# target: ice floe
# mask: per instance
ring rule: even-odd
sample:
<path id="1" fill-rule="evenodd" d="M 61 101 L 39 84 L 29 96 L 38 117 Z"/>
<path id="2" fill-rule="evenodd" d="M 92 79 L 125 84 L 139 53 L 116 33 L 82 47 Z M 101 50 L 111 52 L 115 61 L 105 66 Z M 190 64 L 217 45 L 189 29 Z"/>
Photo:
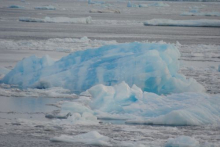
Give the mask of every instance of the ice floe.
<path id="1" fill-rule="evenodd" d="M 152 20 L 145 21 L 144 24 L 146 26 L 172 26 L 189 27 L 220 27 L 220 20 L 213 20 L 215 19 L 211 20 L 206 19 L 190 20 L 179 20 L 163 19 L 150 19 Z"/>
<path id="2" fill-rule="evenodd" d="M 90 16 L 88 17 L 81 18 L 77 18 L 61 17 L 54 17 L 50 18 L 52 17 L 39 18 L 23 17 L 19 18 L 19 21 L 26 22 L 32 22 L 47 23 L 69 23 L 84 24 L 88 24 L 92 22 L 92 18 Z"/>
<path id="3" fill-rule="evenodd" d="M 120 11 L 119 10 L 107 9 L 100 10 L 94 9 L 93 9 L 88 12 L 93 13 L 120 13 Z"/>
<path id="4" fill-rule="evenodd" d="M 12 5 L 7 8 L 18 9 L 23 9 L 25 7 L 16 5 Z"/>
<path id="5" fill-rule="evenodd" d="M 176 72 L 179 70 L 179 60 L 180 54 L 177 48 L 170 44 L 148 43 L 140 43 L 136 42 L 134 43 L 129 43 L 105 46 L 95 49 L 90 49 L 83 51 L 74 52 L 63 58 L 53 64 L 49 64 L 49 62 L 53 62 L 48 57 L 38 58 L 33 56 L 25 58 L 16 65 L 14 69 L 9 72 L 2 80 L 1 82 L 8 84 L 15 84 L 22 88 L 39 88 L 62 87 L 66 89 L 69 89 L 74 92 L 82 92 L 97 84 L 113 85 L 124 81 L 131 86 L 135 84 L 142 89 L 142 90 L 159 94 L 163 94 L 176 93 L 190 91 L 199 92 L 204 91 L 203 87 L 193 79 L 188 79 L 183 75 Z"/>
<path id="6" fill-rule="evenodd" d="M 113 146 L 109 143 L 110 139 L 110 138 L 106 136 L 99 134 L 100 133 L 96 131 L 93 131 L 86 133 L 73 136 L 66 135 L 62 135 L 58 137 L 51 138 L 50 141 L 55 142 L 68 142 L 77 143 L 81 143 L 89 145 L 107 146 Z"/>
<path id="7" fill-rule="evenodd" d="M 96 1 L 88 0 L 88 4 L 105 4 L 105 2 L 103 1 Z"/>
<path id="8" fill-rule="evenodd" d="M 56 10 L 56 7 L 55 7 L 51 5 L 46 5 L 48 6 L 42 6 L 36 7 L 33 9 L 40 10 Z"/>

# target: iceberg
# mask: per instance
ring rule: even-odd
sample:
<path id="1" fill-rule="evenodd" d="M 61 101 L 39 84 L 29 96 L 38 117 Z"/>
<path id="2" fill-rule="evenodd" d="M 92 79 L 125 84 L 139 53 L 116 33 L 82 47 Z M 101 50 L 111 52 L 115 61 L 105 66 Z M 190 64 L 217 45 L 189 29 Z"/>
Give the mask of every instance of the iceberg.
<path id="1" fill-rule="evenodd" d="M 74 23 L 79 24 L 87 24 L 91 23 L 92 19 L 90 16 L 89 17 L 81 18 L 77 18 L 61 17 L 56 17 L 50 18 L 52 17 L 46 17 L 42 19 L 38 18 L 23 17 L 19 18 L 19 21 L 26 22 L 32 22 L 47 23 L 71 23 L 76 24 Z"/>
<path id="2" fill-rule="evenodd" d="M 142 90 L 159 94 L 165 94 L 185 92 L 190 91 L 197 92 L 201 92 L 205 90 L 203 86 L 198 83 L 193 79 L 186 79 L 185 76 L 178 73 L 179 67 L 179 60 L 180 54 L 176 46 L 170 44 L 150 43 L 141 43 L 135 42 L 133 43 L 129 43 L 114 45 L 109 45 L 94 49 L 88 49 L 84 51 L 79 51 L 72 53 L 58 61 L 54 62 L 47 56 L 42 58 L 38 58 L 34 56 L 28 57 L 17 63 L 17 64 L 1 81 L 1 83 L 18 85 L 21 89 L 32 88 L 36 88 L 43 89 L 53 87 L 62 87 L 78 93 L 84 91 L 97 84 L 112 85 L 125 81 L 130 86 L 135 84 L 142 89 Z"/>
<path id="3" fill-rule="evenodd" d="M 106 146 L 113 146 L 109 143 L 110 139 L 110 138 L 106 136 L 99 134 L 100 133 L 96 131 L 92 131 L 87 133 L 76 135 L 77 136 L 62 135 L 58 137 L 51 138 L 50 141 L 55 142 L 62 142 L 79 143 L 83 143 L 89 145 Z"/>
<path id="4" fill-rule="evenodd" d="M 47 5 L 47 6 L 36 7 L 33 9 L 40 10 L 56 10 L 56 8 L 55 7 L 51 5 Z"/>
<path id="5" fill-rule="evenodd" d="M 145 21 L 144 24 L 146 26 L 171 26 L 188 27 L 220 27 L 220 20 L 213 20 L 215 19 L 211 20 L 206 19 L 192 20 L 179 20 L 163 19 L 150 19 L 152 20 Z"/>

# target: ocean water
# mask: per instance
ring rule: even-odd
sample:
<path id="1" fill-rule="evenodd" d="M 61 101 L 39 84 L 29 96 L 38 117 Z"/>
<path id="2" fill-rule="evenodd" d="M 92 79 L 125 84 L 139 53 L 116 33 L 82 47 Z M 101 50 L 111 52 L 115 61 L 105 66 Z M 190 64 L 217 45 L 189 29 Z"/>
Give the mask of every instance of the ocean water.
<path id="1" fill-rule="evenodd" d="M 57 60 L 66 55 L 70 52 L 81 49 L 85 46 L 97 47 L 101 45 L 96 43 L 91 45 L 94 40 L 110 41 L 114 40 L 119 43 L 138 41 L 164 41 L 168 43 L 174 43 L 178 42 L 182 45 L 180 48 L 181 56 L 180 60 L 181 64 L 181 70 L 179 71 L 188 77 L 193 77 L 204 86 L 209 94 L 220 94 L 220 72 L 217 71 L 220 64 L 220 29 L 217 27 L 186 27 L 144 26 L 143 21 L 153 19 L 165 19 L 184 20 L 205 19 L 220 20 L 219 16 L 182 16 L 182 12 L 187 12 L 193 9 L 198 9 L 202 12 L 220 12 L 220 3 L 216 2 L 163 2 L 171 5 L 167 7 L 127 8 L 127 1 L 106 0 L 110 9 L 119 10 L 121 14 L 109 13 L 88 13 L 92 9 L 106 9 L 106 5 L 88 5 L 87 1 L 67 0 L 29 0 L 23 1 L 9 0 L 0 0 L 0 67 L 11 69 L 23 58 L 34 54 L 40 57 L 46 54 Z M 101 120 L 101 125 L 50 125 L 43 126 L 38 124 L 37 121 L 44 121 L 51 122 L 51 120 L 45 118 L 45 114 L 60 109 L 51 104 L 64 100 L 71 101 L 71 99 L 57 98 L 51 98 L 41 95 L 35 98 L 30 92 L 26 92 L 22 97 L 21 91 L 12 86 L 1 85 L 0 89 L 6 92 L 0 91 L 0 146 L 62 146 L 89 146 L 81 143 L 58 143 L 50 142 L 50 138 L 61 134 L 74 135 L 91 131 L 96 129 L 99 133 L 111 138 L 110 143 L 114 146 L 121 146 L 118 142 L 129 141 L 134 147 L 136 143 L 140 143 L 146 146 L 163 146 L 168 139 L 177 137 L 183 135 L 193 137 L 202 144 L 206 142 L 212 143 L 218 146 L 220 143 L 220 127 L 215 125 L 201 126 L 175 126 L 125 125 L 123 121 L 115 121 Z M 23 17 L 35 18 L 54 17 L 82 18 L 92 16 L 92 24 L 52 23 L 22 22 L 18 18 Z M 63 38 L 81 38 L 87 36 L 91 41 L 74 44 Z M 15 123 L 17 119 L 37 120 L 35 125 L 26 125 Z M 57 8 L 55 10 L 35 10 L 34 7 L 42 6 L 51 5 Z M 132 3 L 139 4 L 149 4 L 155 2 L 149 1 L 132 1 Z M 22 9 L 15 9 L 7 8 L 12 5 L 22 6 Z M 60 42 L 47 40 L 59 37 Z M 16 42 L 10 46 L 7 41 Z M 43 44 L 48 47 L 43 49 Z M 64 48 L 55 47 L 60 45 Z"/>

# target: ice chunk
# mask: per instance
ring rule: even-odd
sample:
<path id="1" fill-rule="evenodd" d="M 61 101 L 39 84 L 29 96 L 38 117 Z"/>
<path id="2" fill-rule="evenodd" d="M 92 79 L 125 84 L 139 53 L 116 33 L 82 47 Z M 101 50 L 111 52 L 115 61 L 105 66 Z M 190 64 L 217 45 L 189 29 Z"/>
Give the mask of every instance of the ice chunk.
<path id="1" fill-rule="evenodd" d="M 100 1 L 96 1 L 88 0 L 88 4 L 105 4 L 105 2 Z"/>
<path id="2" fill-rule="evenodd" d="M 33 22 L 48 23 L 76 23 L 83 24 L 87 24 L 91 23 L 92 19 L 90 16 L 89 17 L 81 18 L 77 18 L 61 17 L 56 17 L 50 18 L 52 17 L 46 17 L 42 19 L 38 18 L 33 18 L 27 17 L 19 18 L 19 21 L 28 22 Z"/>
<path id="3" fill-rule="evenodd" d="M 96 116 L 95 117 L 92 113 L 86 112 L 85 112 L 81 114 L 77 113 L 73 113 L 71 117 L 70 115 L 67 119 L 57 119 L 53 120 L 53 123 L 59 125 L 78 125 L 76 124 L 83 125 L 98 125 L 99 123 L 99 121 Z"/>
<path id="4" fill-rule="evenodd" d="M 16 5 L 12 5 L 7 8 L 19 9 L 23 9 L 24 7 Z"/>
<path id="5" fill-rule="evenodd" d="M 148 7 L 148 4 L 139 4 L 140 9 L 141 8 L 145 8 Z"/>
<path id="6" fill-rule="evenodd" d="M 79 143 L 83 143 L 89 145 L 107 146 L 113 146 L 109 143 L 110 139 L 110 138 L 106 136 L 99 134 L 100 133 L 96 131 L 92 131 L 87 133 L 77 135 L 75 136 L 62 135 L 58 137 L 51 138 L 50 140 L 53 142 L 70 142 L 75 143 L 75 142 Z"/>
<path id="7" fill-rule="evenodd" d="M 101 10 L 93 9 L 88 12 L 93 13 L 120 13 L 120 11 L 119 10 L 107 9 Z"/>
<path id="8" fill-rule="evenodd" d="M 56 10 L 56 8 L 55 7 L 51 5 L 49 5 L 45 6 L 36 7 L 33 9 L 40 10 Z"/>
<path id="9" fill-rule="evenodd" d="M 220 20 L 213 20 L 215 19 L 211 20 L 204 19 L 194 20 L 179 20 L 163 19 L 151 19 L 153 20 L 149 20 L 145 22 L 144 23 L 145 26 L 172 26 L 189 27 L 220 27 Z"/>
<path id="10" fill-rule="evenodd" d="M 127 4 L 127 7 L 139 7 L 139 5 L 137 4 L 133 4 L 129 1 Z"/>
<path id="11" fill-rule="evenodd" d="M 199 147 L 200 145 L 198 141 L 191 137 L 187 136 L 179 136 L 181 137 L 173 138 L 168 139 L 168 140 L 164 147 Z"/>
<path id="12" fill-rule="evenodd" d="M 220 64 L 218 67 L 218 71 L 220 72 Z"/>
<path id="13" fill-rule="evenodd" d="M 179 67 L 179 63 L 178 59 L 180 56 L 178 49 L 174 46 L 169 44 L 149 43 L 129 43 L 105 46 L 95 49 L 90 49 L 83 51 L 72 53 L 51 65 L 45 66 L 42 62 L 43 59 L 39 59 L 33 56 L 22 60 L 16 66 L 16 67 L 3 78 L 2 82 L 8 84 L 15 84 L 22 88 L 26 88 L 30 87 L 35 88 L 64 87 L 65 89 L 69 89 L 76 92 L 82 92 L 97 84 L 113 85 L 125 81 L 130 87 L 134 84 L 141 88 L 142 90 L 155 93 L 162 94 L 176 93 L 190 91 L 199 92 L 204 91 L 203 87 L 193 79 L 186 79 L 186 77 L 178 73 Z"/>
<path id="14" fill-rule="evenodd" d="M 168 7 L 170 6 L 166 3 L 162 2 L 154 2 L 156 3 L 149 4 L 149 6 L 154 7 Z"/>

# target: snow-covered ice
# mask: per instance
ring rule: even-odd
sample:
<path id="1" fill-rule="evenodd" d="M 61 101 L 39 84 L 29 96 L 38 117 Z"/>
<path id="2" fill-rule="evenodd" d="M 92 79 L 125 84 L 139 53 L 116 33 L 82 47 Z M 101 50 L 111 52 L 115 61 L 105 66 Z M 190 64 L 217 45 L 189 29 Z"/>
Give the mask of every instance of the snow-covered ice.
<path id="1" fill-rule="evenodd" d="M 56 7 L 55 7 L 51 5 L 46 5 L 48 6 L 42 6 L 36 7 L 33 9 L 40 10 L 56 10 Z"/>
<path id="2" fill-rule="evenodd" d="M 186 79 L 186 77 L 178 73 L 179 67 L 179 60 L 180 54 L 176 46 L 170 44 L 148 43 L 140 43 L 136 42 L 134 43 L 129 43 L 105 46 L 95 49 L 90 49 L 83 51 L 74 52 L 56 62 L 54 62 L 47 56 L 40 58 L 33 56 L 25 58 L 16 65 L 14 69 L 5 76 L 2 80 L 3 83 L 17 85 L 21 88 L 29 88 L 27 87 L 38 88 L 63 87 L 75 91 L 82 92 L 97 84 L 113 85 L 124 81 L 131 86 L 135 84 L 143 90 L 160 94 L 176 93 L 190 91 L 199 92 L 204 91 L 203 87 L 193 79 Z"/>
<path id="3" fill-rule="evenodd" d="M 179 20 L 163 19 L 150 19 L 152 20 L 148 20 L 144 22 L 144 25 L 147 26 L 172 26 L 189 27 L 220 27 L 220 20 L 216 19 L 217 20 L 211 19 L 213 20 L 206 19 L 190 20 Z"/>
<path id="4" fill-rule="evenodd" d="M 61 17 L 46 17 L 42 19 L 43 18 L 37 18 L 25 17 L 21 17 L 20 16 L 19 21 L 26 22 L 32 22 L 47 23 L 71 23 L 88 24 L 92 22 L 92 18 L 90 16 L 88 17 L 81 18 L 77 18 Z"/>
<path id="5" fill-rule="evenodd" d="M 112 146 L 109 142 L 109 137 L 99 134 L 100 133 L 96 131 L 92 131 L 87 133 L 77 135 L 75 136 L 62 135 L 58 137 L 51 138 L 50 141 L 57 142 L 57 141 L 66 142 L 70 142 L 83 143 L 89 145 L 107 146 Z"/>

